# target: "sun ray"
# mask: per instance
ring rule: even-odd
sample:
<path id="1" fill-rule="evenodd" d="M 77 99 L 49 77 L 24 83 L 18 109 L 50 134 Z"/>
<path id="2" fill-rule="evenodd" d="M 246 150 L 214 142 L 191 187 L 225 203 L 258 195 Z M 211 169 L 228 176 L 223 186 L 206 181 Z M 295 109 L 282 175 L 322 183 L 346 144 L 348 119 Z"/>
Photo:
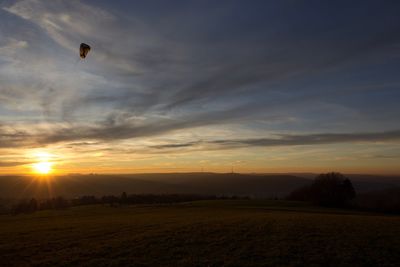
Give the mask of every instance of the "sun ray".
<path id="1" fill-rule="evenodd" d="M 47 196 L 48 198 L 52 198 L 53 196 L 52 181 L 50 179 L 46 179 L 45 181 L 47 190 Z"/>
<path id="2" fill-rule="evenodd" d="M 20 192 L 20 197 L 23 198 L 23 197 L 33 185 L 37 182 L 36 180 L 32 178 L 26 185 L 23 189 L 21 193 Z M 24 179 L 26 178 L 22 178 L 20 179 Z M 26 179 L 28 179 L 27 177 Z"/>

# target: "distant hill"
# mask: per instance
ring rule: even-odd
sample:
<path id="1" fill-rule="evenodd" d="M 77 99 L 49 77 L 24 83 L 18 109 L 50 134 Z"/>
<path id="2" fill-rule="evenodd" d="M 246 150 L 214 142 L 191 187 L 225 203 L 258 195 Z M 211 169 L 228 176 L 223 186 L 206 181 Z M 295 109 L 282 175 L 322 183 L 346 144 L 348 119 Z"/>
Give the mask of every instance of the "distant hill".
<path id="1" fill-rule="evenodd" d="M 284 196 L 294 189 L 309 183 L 309 179 L 287 175 L 269 175 L 261 176 L 241 174 L 192 173 L 176 173 L 172 174 L 144 174 L 122 175 L 70 175 L 53 177 L 48 184 L 45 180 L 21 176 L 6 176 L 0 177 L 0 197 L 5 198 L 27 198 L 31 197 L 44 198 L 61 195 L 68 198 L 84 195 L 95 195 L 99 196 L 111 194 L 118 195 L 124 191 L 130 194 L 139 194 L 152 193 L 156 194 L 169 193 L 203 194 L 228 195 L 242 195 L 260 197 L 280 197 Z"/>
<path id="2" fill-rule="evenodd" d="M 167 182 L 182 186 L 186 192 L 195 193 L 225 195 L 245 195 L 259 197 L 279 197 L 284 196 L 294 189 L 309 183 L 308 179 L 303 178 L 290 175 L 262 175 L 262 176 L 247 174 L 228 173 L 224 174 L 208 173 L 173 173 L 171 174 L 148 174 L 134 175 L 131 177 L 140 177 L 147 180 L 162 182 Z"/>
<path id="3" fill-rule="evenodd" d="M 98 196 L 109 195 L 118 195 L 124 191 L 130 194 L 142 194 L 151 193 L 155 194 L 172 193 L 197 194 L 228 195 L 234 195 L 258 197 L 284 197 L 295 189 L 311 183 L 311 175 L 307 178 L 294 175 L 276 174 L 243 174 L 229 173 L 225 174 L 211 173 L 169 173 L 167 174 L 140 174 L 118 175 L 81 175 L 77 174 L 53 177 L 49 182 L 35 178 L 23 176 L 0 176 L 0 198 L 28 198 L 32 197 L 45 198 L 52 196 L 62 196 L 70 198 L 86 195 L 94 195 Z M 354 176 L 350 175 L 357 192 L 366 192 L 381 189 L 390 188 L 400 183 L 400 179 L 377 176 Z"/>
<path id="4" fill-rule="evenodd" d="M 400 177 L 398 176 L 389 176 L 371 175 L 355 174 L 351 174 L 349 175 L 345 175 L 347 176 L 352 180 L 355 185 L 358 185 L 358 190 L 364 192 L 368 191 L 381 190 L 386 189 L 392 187 L 399 187 L 400 185 Z"/>

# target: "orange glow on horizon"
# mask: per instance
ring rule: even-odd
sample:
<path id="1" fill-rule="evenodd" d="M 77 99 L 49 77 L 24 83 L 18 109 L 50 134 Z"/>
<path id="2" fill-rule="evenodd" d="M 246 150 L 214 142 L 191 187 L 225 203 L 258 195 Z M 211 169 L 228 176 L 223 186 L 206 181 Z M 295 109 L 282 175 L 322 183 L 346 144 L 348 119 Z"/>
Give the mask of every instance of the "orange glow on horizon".
<path id="1" fill-rule="evenodd" d="M 11 164 L 0 168 L 0 175 L 23 175 L 36 176 L 42 180 L 60 175 L 79 174 L 120 174 L 204 172 L 227 173 L 233 172 L 238 173 L 321 173 L 332 171 L 351 174 L 400 175 L 400 170 L 395 159 L 378 159 L 356 155 L 351 159 L 335 157 L 332 161 L 331 150 L 312 152 L 320 157 L 316 158 L 304 157 L 299 158 L 297 154 L 291 155 L 287 148 L 277 148 L 269 154 L 263 154 L 259 151 L 245 150 L 242 155 L 237 155 L 238 151 L 234 150 L 230 151 L 205 153 L 197 152 L 193 155 L 187 153 L 181 154 L 172 154 L 167 157 L 155 154 L 151 156 L 121 153 L 95 152 L 75 151 L 61 147 L 45 147 L 28 149 L 19 153 L 6 161 L 24 163 L 15 166 Z M 280 158 L 286 155 L 288 158 Z"/>

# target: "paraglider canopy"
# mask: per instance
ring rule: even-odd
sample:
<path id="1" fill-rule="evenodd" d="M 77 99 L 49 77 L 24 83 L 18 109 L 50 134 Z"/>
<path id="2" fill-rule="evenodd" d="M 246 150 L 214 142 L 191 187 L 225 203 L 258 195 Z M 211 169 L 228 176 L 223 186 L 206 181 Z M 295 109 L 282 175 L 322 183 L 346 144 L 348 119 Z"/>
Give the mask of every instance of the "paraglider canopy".
<path id="1" fill-rule="evenodd" d="M 83 60 L 86 57 L 91 48 L 90 46 L 84 43 L 81 43 L 80 46 L 80 56 Z"/>

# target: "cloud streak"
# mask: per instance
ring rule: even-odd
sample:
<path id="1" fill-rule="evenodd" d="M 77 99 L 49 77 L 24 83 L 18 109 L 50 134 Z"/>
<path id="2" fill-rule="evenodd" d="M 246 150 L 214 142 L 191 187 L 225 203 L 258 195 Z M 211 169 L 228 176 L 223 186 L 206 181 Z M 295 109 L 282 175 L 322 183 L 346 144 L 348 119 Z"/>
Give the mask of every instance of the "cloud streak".
<path id="1" fill-rule="evenodd" d="M 4 126 L 0 127 L 0 147 L 6 148 L 11 147 L 31 147 L 54 144 L 62 142 L 79 142 L 83 140 L 93 141 L 91 142 L 81 142 L 80 144 L 95 144 L 99 144 L 99 142 L 119 142 L 117 141 L 154 136 L 165 135 L 172 131 L 181 130 L 187 128 L 199 127 L 205 125 L 209 125 L 213 122 L 207 121 L 193 123 L 193 121 L 167 121 L 159 121 L 152 124 L 138 126 L 130 125 L 107 125 L 90 127 L 84 126 L 78 127 L 65 125 L 60 128 L 53 129 L 45 131 L 40 131 L 40 128 L 34 128 L 31 132 Z M 214 140 L 199 140 L 183 143 L 173 143 L 154 145 L 148 148 L 161 149 L 169 149 L 194 147 L 200 145 L 203 147 L 212 146 L 218 149 L 249 147 L 295 146 L 302 145 L 319 145 L 341 143 L 364 143 L 387 142 L 400 142 L 400 130 L 392 131 L 356 133 L 330 133 L 308 134 L 275 134 L 273 138 L 222 139 Z M 225 115 L 223 112 L 214 122 L 218 123 L 219 119 Z"/>
<path id="2" fill-rule="evenodd" d="M 24 165 L 30 164 L 33 162 L 23 161 L 22 162 L 16 161 L 0 161 L 0 168 L 5 167 L 12 167 Z"/>
<path id="3" fill-rule="evenodd" d="M 211 142 L 211 143 L 229 147 L 254 146 L 264 147 L 279 146 L 287 146 L 310 145 L 337 144 L 335 143 L 364 143 L 387 142 L 393 141 L 396 142 L 400 141 L 400 129 L 395 131 L 371 133 L 326 133 L 302 135 L 278 135 L 277 138 L 259 138 L 249 139 L 227 140 L 219 140 Z"/>
<path id="4" fill-rule="evenodd" d="M 295 8 L 279 2 L 258 2 L 250 5 L 242 2 L 207 2 L 199 4 L 195 2 L 148 5 L 144 3 L 97 1 L 62 1 L 16 0 L 1 4 L 0 49 L 0 149 L 56 146 L 61 149 L 99 150 L 120 149 L 122 142 L 127 150 L 143 153 L 172 153 L 184 151 L 220 150 L 242 148 L 318 145 L 345 143 L 398 142 L 400 82 L 398 74 L 399 64 L 397 51 L 400 43 L 400 5 L 395 3 L 367 1 L 362 5 L 337 3 L 321 4 L 298 3 Z M 85 61 L 79 60 L 78 49 L 81 42 L 89 43 L 93 48 Z M 385 155 L 384 151 L 373 151 L 377 155 Z"/>

